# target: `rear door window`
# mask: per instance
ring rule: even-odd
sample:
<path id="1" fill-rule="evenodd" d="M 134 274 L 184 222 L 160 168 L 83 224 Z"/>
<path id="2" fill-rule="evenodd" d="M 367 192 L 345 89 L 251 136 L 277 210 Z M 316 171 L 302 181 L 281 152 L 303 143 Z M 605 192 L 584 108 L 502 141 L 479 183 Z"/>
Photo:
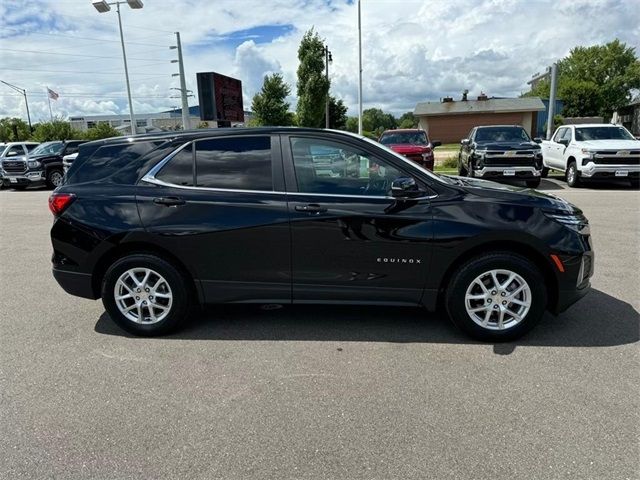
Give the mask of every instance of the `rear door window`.
<path id="1" fill-rule="evenodd" d="M 272 158 L 270 137 L 265 136 L 235 137 L 200 140 L 195 142 L 196 175 L 198 187 L 238 190 L 267 191 L 273 191 Z"/>
<path id="2" fill-rule="evenodd" d="M 176 152 L 155 176 L 157 179 L 170 184 L 182 186 L 194 186 L 194 165 L 193 148 L 192 144 L 188 144 L 187 146 Z"/>

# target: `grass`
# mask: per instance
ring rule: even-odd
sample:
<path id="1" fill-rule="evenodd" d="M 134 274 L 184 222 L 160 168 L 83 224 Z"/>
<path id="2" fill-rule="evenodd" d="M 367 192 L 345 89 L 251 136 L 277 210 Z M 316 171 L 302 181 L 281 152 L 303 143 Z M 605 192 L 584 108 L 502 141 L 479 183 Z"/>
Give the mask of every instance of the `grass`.
<path id="1" fill-rule="evenodd" d="M 460 149 L 460 144 L 458 143 L 450 143 L 448 144 L 444 144 L 438 147 L 436 147 L 438 151 L 447 150 L 454 150 L 456 151 Z"/>

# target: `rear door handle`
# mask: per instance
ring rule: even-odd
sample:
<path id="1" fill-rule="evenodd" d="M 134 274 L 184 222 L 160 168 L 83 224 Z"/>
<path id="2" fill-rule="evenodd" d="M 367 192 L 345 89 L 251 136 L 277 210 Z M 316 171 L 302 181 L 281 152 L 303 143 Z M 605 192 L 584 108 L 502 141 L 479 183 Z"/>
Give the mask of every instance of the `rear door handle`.
<path id="1" fill-rule="evenodd" d="M 178 197 L 156 197 L 153 201 L 155 204 L 169 206 L 176 206 L 183 205 L 187 202 L 182 198 Z"/>
<path id="2" fill-rule="evenodd" d="M 305 205 L 296 205 L 295 208 L 296 211 L 310 213 L 323 213 L 327 211 L 327 208 L 322 206 L 318 204 L 309 204 Z"/>

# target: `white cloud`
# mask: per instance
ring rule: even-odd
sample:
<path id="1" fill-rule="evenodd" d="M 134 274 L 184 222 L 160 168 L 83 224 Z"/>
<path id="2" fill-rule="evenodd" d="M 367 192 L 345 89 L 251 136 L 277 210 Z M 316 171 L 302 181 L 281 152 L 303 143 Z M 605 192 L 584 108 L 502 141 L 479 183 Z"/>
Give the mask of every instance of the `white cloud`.
<path id="1" fill-rule="evenodd" d="M 635 0 L 450 0 L 415 1 L 363 0 L 363 59 L 365 108 L 376 106 L 398 113 L 412 109 L 418 101 L 435 100 L 446 95 L 459 96 L 463 89 L 500 96 L 515 96 L 526 90 L 526 82 L 531 75 L 567 54 L 572 47 L 608 42 L 617 37 L 640 50 L 640 11 Z M 267 73 L 281 72 L 295 94 L 298 44 L 303 33 L 313 25 L 332 50 L 334 62 L 330 66 L 333 93 L 344 99 L 353 114 L 357 107 L 357 13 L 355 3 L 339 0 L 218 0 L 214 2 L 190 0 L 145 0 L 145 8 L 136 12 L 124 7 L 122 13 L 136 113 L 154 112 L 179 104 L 171 87 L 177 87 L 176 65 L 170 63 L 176 52 L 167 48 L 175 42 L 172 32 L 180 30 L 184 47 L 188 88 L 196 91 L 195 72 L 216 71 L 242 79 L 246 107 Z M 33 0 L 27 3 L 17 0 L 0 2 L 0 14 L 4 23 L 0 38 L 1 79 L 28 89 L 33 119 L 48 118 L 45 85 L 61 93 L 59 101 L 52 104 L 56 112 L 70 115 L 128 112 L 115 13 L 98 14 L 87 0 Z M 0 115 L 25 115 L 22 97 L 4 85 L 0 90 Z M 268 39 L 260 35 L 263 26 L 271 26 Z M 272 34 L 285 25 L 278 37 Z"/>

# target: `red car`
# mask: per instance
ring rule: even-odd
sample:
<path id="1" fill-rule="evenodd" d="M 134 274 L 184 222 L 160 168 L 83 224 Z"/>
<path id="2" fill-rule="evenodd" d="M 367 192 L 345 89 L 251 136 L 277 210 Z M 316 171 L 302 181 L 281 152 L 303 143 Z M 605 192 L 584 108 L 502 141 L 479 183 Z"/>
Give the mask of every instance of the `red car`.
<path id="1" fill-rule="evenodd" d="M 434 156 L 433 149 L 442 143 L 437 141 L 431 142 L 424 130 L 416 129 L 398 129 L 394 130 L 388 130 L 383 132 L 378 141 L 396 152 L 401 154 L 409 159 L 430 170 L 434 169 Z"/>

